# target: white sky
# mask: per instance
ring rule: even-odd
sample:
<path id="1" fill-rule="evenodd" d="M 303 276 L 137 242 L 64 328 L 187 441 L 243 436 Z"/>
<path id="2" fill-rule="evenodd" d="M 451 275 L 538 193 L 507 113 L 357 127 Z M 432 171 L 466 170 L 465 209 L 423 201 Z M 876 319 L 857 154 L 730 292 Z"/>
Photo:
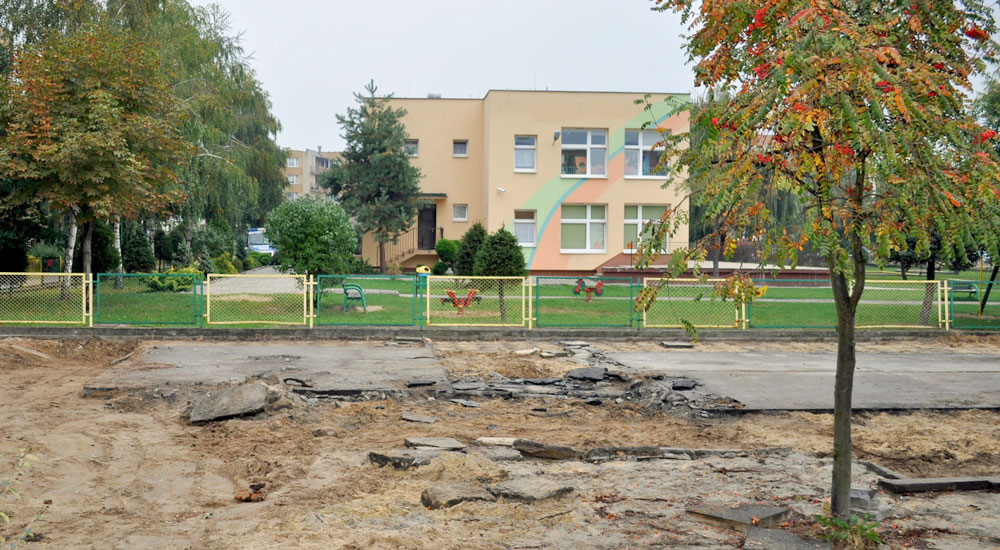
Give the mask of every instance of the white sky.
<path id="1" fill-rule="evenodd" d="M 353 104 L 352 92 L 359 92 L 373 78 L 380 91 L 402 97 L 424 97 L 429 93 L 441 93 L 445 97 L 481 97 L 490 89 L 530 89 L 656 92 L 692 92 L 694 72 L 687 66 L 680 35 L 685 31 L 677 14 L 651 12 L 649 0 L 395 0 L 191 0 L 196 5 L 218 4 L 231 14 L 232 32 L 242 32 L 245 50 L 253 54 L 252 64 L 273 102 L 273 111 L 284 127 L 277 138 L 280 146 L 298 149 L 342 150 L 343 142 L 335 117 Z"/>

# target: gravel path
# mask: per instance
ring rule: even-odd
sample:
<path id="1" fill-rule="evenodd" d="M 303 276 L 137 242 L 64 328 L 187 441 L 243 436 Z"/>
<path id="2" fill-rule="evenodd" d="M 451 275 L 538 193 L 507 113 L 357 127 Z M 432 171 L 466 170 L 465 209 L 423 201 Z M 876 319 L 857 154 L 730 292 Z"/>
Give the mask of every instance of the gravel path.
<path id="1" fill-rule="evenodd" d="M 282 275 L 278 270 L 271 266 L 266 266 L 247 271 L 237 276 L 226 276 L 222 277 L 213 275 L 211 280 L 210 289 L 206 286 L 207 291 L 212 295 L 253 294 L 296 294 L 302 292 L 301 278 L 291 276 L 273 277 L 277 275 Z"/>

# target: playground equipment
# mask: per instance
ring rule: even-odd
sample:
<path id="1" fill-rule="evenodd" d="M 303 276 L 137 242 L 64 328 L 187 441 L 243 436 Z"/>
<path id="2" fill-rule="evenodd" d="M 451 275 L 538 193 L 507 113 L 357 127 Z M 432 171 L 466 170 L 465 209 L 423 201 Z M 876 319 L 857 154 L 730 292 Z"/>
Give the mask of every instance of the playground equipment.
<path id="1" fill-rule="evenodd" d="M 604 281 L 600 281 L 593 287 L 586 287 L 583 277 L 578 280 L 573 292 L 578 295 L 582 292 L 586 292 L 586 302 L 591 302 L 593 293 L 600 297 L 603 292 Z"/>
<path id="2" fill-rule="evenodd" d="M 446 303 L 450 300 L 451 302 L 458 311 L 459 315 L 463 314 L 465 309 L 469 307 L 473 302 L 481 300 L 481 298 L 476 296 L 477 289 L 470 289 L 466 297 L 462 298 L 457 297 L 454 291 L 450 290 L 447 291 L 449 298 L 442 298 L 442 303 Z"/>
<path id="3" fill-rule="evenodd" d="M 364 291 L 360 285 L 353 283 L 345 283 L 341 286 L 343 287 L 344 297 L 343 311 L 348 312 L 349 302 L 354 301 L 360 302 L 365 312 L 367 313 L 367 305 Z"/>

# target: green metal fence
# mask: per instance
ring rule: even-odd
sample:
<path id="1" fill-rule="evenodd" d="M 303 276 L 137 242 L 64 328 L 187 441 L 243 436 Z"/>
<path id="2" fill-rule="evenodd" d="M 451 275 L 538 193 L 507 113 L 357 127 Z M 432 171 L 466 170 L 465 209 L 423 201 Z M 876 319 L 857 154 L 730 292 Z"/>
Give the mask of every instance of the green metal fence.
<path id="1" fill-rule="evenodd" d="M 316 277 L 316 304 L 315 311 L 316 325 L 418 326 L 421 318 L 421 291 L 417 275 L 320 275 Z"/>
<path id="2" fill-rule="evenodd" d="M 766 287 L 762 295 L 747 306 L 747 314 L 750 328 L 835 328 L 837 324 L 837 317 L 830 280 L 800 279 L 779 280 L 755 281 L 755 286 L 759 289 Z"/>
<path id="3" fill-rule="evenodd" d="M 957 280 L 948 281 L 948 310 L 952 328 L 957 329 L 988 330 L 1000 330 L 1000 282 Z"/>
<path id="4" fill-rule="evenodd" d="M 637 290 L 630 277 L 572 277 L 540 276 L 535 278 L 534 309 L 537 327 L 630 327 L 636 325 L 636 317 L 633 311 L 633 305 Z"/>
<path id="5" fill-rule="evenodd" d="M 197 274 L 176 273 L 144 274 L 101 273 L 96 276 L 94 283 L 94 322 L 100 324 L 175 325 L 200 325 L 203 308 L 201 292 L 201 276 Z"/>

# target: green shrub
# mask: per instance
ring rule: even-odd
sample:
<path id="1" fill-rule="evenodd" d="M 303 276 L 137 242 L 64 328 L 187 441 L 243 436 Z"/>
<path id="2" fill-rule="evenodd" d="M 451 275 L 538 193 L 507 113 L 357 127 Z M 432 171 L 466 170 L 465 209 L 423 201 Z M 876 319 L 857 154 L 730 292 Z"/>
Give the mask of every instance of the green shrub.
<path id="1" fill-rule="evenodd" d="M 140 224 L 133 221 L 125 220 L 122 227 L 122 260 L 123 268 L 126 273 L 145 272 L 155 271 L 156 261 L 148 239 Z"/>
<path id="2" fill-rule="evenodd" d="M 211 259 L 212 272 L 220 274 L 235 274 L 239 273 L 229 254 L 223 253 Z"/>
<path id="3" fill-rule="evenodd" d="M 478 276 L 524 276 L 526 271 L 524 255 L 516 237 L 502 226 L 497 232 L 487 237 L 476 256 L 473 273 Z"/>
<path id="4" fill-rule="evenodd" d="M 183 292 L 192 290 L 195 277 L 175 277 L 153 276 L 147 276 L 140 278 L 150 291 L 159 292 Z M 184 274 L 201 276 L 201 272 L 194 266 L 178 269 L 170 269 L 165 274 Z"/>
<path id="5" fill-rule="evenodd" d="M 245 265 L 243 261 L 238 257 L 231 257 L 232 263 L 236 269 L 238 274 L 246 270 Z"/>
<path id="6" fill-rule="evenodd" d="M 376 273 L 376 269 L 371 265 L 363 257 L 355 256 L 349 261 L 349 274 L 366 275 Z"/>
<path id="7" fill-rule="evenodd" d="M 436 242 L 435 249 L 440 261 L 451 267 L 456 261 L 460 244 L 458 240 L 440 239 Z"/>
<path id="8" fill-rule="evenodd" d="M 253 258 L 256 263 L 260 266 L 270 265 L 272 262 L 272 257 L 270 254 L 261 252 L 248 252 L 248 258 Z"/>
<path id="9" fill-rule="evenodd" d="M 244 271 L 255 269 L 260 267 L 260 264 L 252 256 L 248 255 L 246 259 L 243 263 Z"/>
<path id="10" fill-rule="evenodd" d="M 486 239 L 487 235 L 486 229 L 481 223 L 477 222 L 465 233 L 461 239 L 454 264 L 454 269 L 456 274 L 466 276 L 473 275 L 476 258 L 480 248 Z"/>
<path id="11" fill-rule="evenodd" d="M 448 265 L 442 261 L 438 261 L 433 265 L 432 270 L 432 274 L 437 275 L 445 275 L 448 269 Z"/>
<path id="12" fill-rule="evenodd" d="M 870 522 L 853 514 L 847 522 L 835 517 L 820 515 L 813 515 L 823 539 L 834 543 L 837 547 L 852 550 L 874 550 L 884 544 L 877 530 L 880 525 L 876 522 Z"/>

